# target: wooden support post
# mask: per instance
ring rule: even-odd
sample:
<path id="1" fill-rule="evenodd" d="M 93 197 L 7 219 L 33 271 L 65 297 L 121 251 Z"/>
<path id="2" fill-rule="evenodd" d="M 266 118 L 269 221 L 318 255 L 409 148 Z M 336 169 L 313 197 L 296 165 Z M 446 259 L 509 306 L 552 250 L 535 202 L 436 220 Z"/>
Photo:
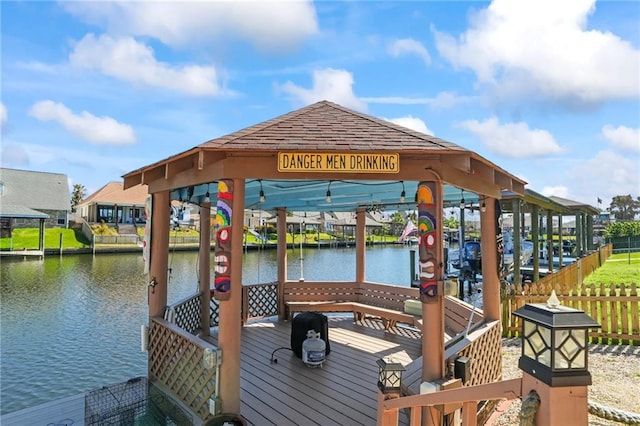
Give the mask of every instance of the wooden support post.
<path id="1" fill-rule="evenodd" d="M 438 284 L 438 295 L 427 303 L 422 303 L 422 316 L 423 320 L 422 329 L 423 336 L 422 347 L 422 382 L 434 382 L 445 376 L 444 344 L 444 290 L 443 279 L 444 275 L 443 260 L 443 244 L 439 244 L 436 255 L 436 279 L 442 282 Z M 433 200 L 435 205 L 433 209 L 437 225 L 437 238 L 442 239 L 442 220 L 444 187 L 439 179 L 434 186 Z M 421 415 L 428 426 L 439 426 L 442 422 L 442 416 L 439 410 L 433 407 L 426 407 Z M 419 244 L 426 244 L 423 240 Z M 418 268 L 423 268 L 421 263 Z"/>
<path id="2" fill-rule="evenodd" d="M 550 275 L 553 271 L 553 218 L 551 210 L 548 210 L 546 219 L 547 225 L 546 223 L 547 229 L 547 245 L 546 249 L 548 261 L 548 272 Z"/>
<path id="3" fill-rule="evenodd" d="M 522 389 L 523 393 L 527 393 L 534 389 L 540 397 L 540 405 L 535 416 L 535 425 L 588 425 L 588 386 L 580 386 L 552 387 L 523 371 L 522 384 Z"/>
<path id="4" fill-rule="evenodd" d="M 532 205 L 531 220 L 531 231 L 533 243 L 533 260 L 533 273 L 532 282 L 537 282 L 539 279 L 539 259 L 540 255 L 539 244 L 539 208 L 536 204 Z"/>
<path id="5" fill-rule="evenodd" d="M 486 206 L 486 210 L 480 216 L 481 227 L 482 275 L 483 279 L 482 284 L 483 309 L 486 321 L 501 320 L 500 305 L 500 279 L 498 275 L 498 264 L 496 226 L 496 200 L 492 198 L 487 198 L 485 202 Z"/>
<path id="6" fill-rule="evenodd" d="M 228 300 L 221 300 L 219 306 L 219 314 L 220 320 L 218 340 L 218 345 L 222 352 L 222 361 L 220 369 L 220 395 L 222 402 L 222 411 L 229 413 L 240 413 L 240 364 L 242 280 L 243 235 L 244 214 L 245 180 L 235 178 L 233 182 L 233 191 L 231 231 L 231 251 L 230 272 L 231 288 Z"/>
<path id="7" fill-rule="evenodd" d="M 287 225 L 286 220 L 287 216 L 287 212 L 285 208 L 277 208 L 277 266 L 278 288 L 278 315 L 280 320 L 286 319 L 286 310 L 284 298 L 284 285 L 287 280 Z"/>
<path id="8" fill-rule="evenodd" d="M 477 401 L 467 401 L 463 403 L 462 412 L 462 426 L 477 426 Z"/>
<path id="9" fill-rule="evenodd" d="M 558 242 L 559 246 L 559 251 L 558 255 L 559 261 L 559 267 L 562 267 L 564 262 L 563 258 L 564 254 L 563 231 L 563 216 L 561 212 L 558 216 L 558 220 L 559 240 Z"/>
<path id="10" fill-rule="evenodd" d="M 399 396 L 391 395 L 386 395 L 379 390 L 378 391 L 378 405 L 377 426 L 397 426 L 399 418 L 399 409 L 391 409 L 385 410 L 383 405 L 384 401 L 390 398 L 397 397 Z"/>
<path id="11" fill-rule="evenodd" d="M 595 249 L 593 228 L 594 228 L 593 216 L 591 215 L 586 215 L 586 246 L 587 252 L 591 251 Z"/>
<path id="12" fill-rule="evenodd" d="M 576 213 L 575 218 L 576 245 L 575 249 L 575 253 L 576 257 L 582 257 L 583 252 L 582 237 L 582 228 L 583 230 L 582 221 L 582 213 Z"/>
<path id="13" fill-rule="evenodd" d="M 521 266 L 520 262 L 521 252 L 521 238 L 522 228 L 524 225 L 521 221 L 520 204 L 520 200 L 516 198 L 512 200 L 513 224 L 513 232 L 512 232 L 514 256 L 514 276 L 513 281 L 515 285 L 522 284 Z"/>
<path id="14" fill-rule="evenodd" d="M 358 284 L 362 284 L 365 280 L 366 272 L 366 212 L 364 208 L 358 208 L 356 212 L 356 264 L 355 279 Z"/>
<path id="15" fill-rule="evenodd" d="M 170 200 L 168 191 L 165 191 L 152 194 L 152 208 L 151 241 L 149 271 L 148 300 L 149 300 L 149 317 L 162 317 L 167 301 L 168 264 L 169 242 L 170 212 Z"/>
<path id="16" fill-rule="evenodd" d="M 203 202 L 199 210 L 200 217 L 199 256 L 199 289 L 201 294 L 200 317 L 201 332 L 203 336 L 210 336 L 210 314 L 211 284 L 210 273 L 211 251 L 211 237 L 210 233 L 211 227 L 211 202 Z"/>

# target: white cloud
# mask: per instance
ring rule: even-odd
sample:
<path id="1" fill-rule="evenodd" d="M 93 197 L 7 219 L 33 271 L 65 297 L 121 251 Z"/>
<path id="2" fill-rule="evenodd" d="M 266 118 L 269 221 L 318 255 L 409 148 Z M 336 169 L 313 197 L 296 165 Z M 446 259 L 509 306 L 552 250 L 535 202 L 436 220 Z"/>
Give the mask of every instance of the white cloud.
<path id="1" fill-rule="evenodd" d="M 576 0 L 572 1 L 540 0 L 515 1 L 509 0 L 494 0 L 491 5 L 473 16 L 468 30 L 457 38 L 434 30 L 437 48 L 441 55 L 458 68 L 469 68 L 474 71 L 481 86 L 489 89 L 494 95 L 505 97 L 529 95 L 529 101 L 536 100 L 559 101 L 574 105 L 590 105 L 613 99 L 635 99 L 640 93 L 640 51 L 629 42 L 611 33 L 586 29 L 588 17 L 594 10 L 594 0 Z"/>
<path id="2" fill-rule="evenodd" d="M 637 197 L 640 186 L 640 171 L 638 167 L 637 159 L 622 156 L 610 151 L 600 151 L 592 158 L 568 168 L 563 179 L 572 190 L 567 198 L 594 203 L 597 196 L 605 201 L 621 194 L 631 194 Z"/>
<path id="3" fill-rule="evenodd" d="M 133 129 L 130 125 L 120 123 L 110 117 L 97 117 L 86 111 L 79 114 L 75 114 L 63 104 L 54 102 L 50 100 L 44 100 L 34 104 L 30 110 L 29 114 L 41 121 L 54 121 L 58 123 L 70 133 L 94 144 L 112 144 L 116 145 L 131 144 L 136 143 L 136 139 Z"/>
<path id="4" fill-rule="evenodd" d="M 427 105 L 432 108 L 437 109 L 449 109 L 461 104 L 469 103 L 475 100 L 475 97 L 459 96 L 454 93 L 443 91 L 445 92 L 440 92 L 434 97 L 406 97 L 398 96 L 376 97 L 360 97 L 362 101 L 367 103 L 384 104 L 409 105 Z"/>
<path id="5" fill-rule="evenodd" d="M 425 122 L 421 119 L 409 115 L 409 116 L 402 117 L 390 119 L 385 119 L 385 120 L 416 131 L 433 136 L 434 134 L 427 126 Z"/>
<path id="6" fill-rule="evenodd" d="M 262 1 L 258 2 L 228 1 L 171 2 L 167 1 L 155 2 L 133 1 L 131 2 L 62 2 L 62 6 L 68 11 L 86 22 L 106 28 L 110 34 L 142 36 L 150 36 L 172 46 L 210 46 L 212 42 L 220 39 L 237 38 L 245 40 L 262 50 L 287 50 L 297 46 L 306 38 L 317 33 L 318 29 L 316 11 L 311 1 Z"/>
<path id="7" fill-rule="evenodd" d="M 5 103 L 0 102 L 0 128 L 4 128 L 8 118 L 7 110 L 4 104 Z"/>
<path id="8" fill-rule="evenodd" d="M 409 38 L 401 39 L 393 41 L 388 47 L 387 50 L 389 54 L 395 57 L 406 54 L 412 54 L 416 55 L 421 58 L 423 62 L 428 66 L 431 62 L 431 58 L 427 50 L 424 45 L 417 41 L 413 39 Z"/>
<path id="9" fill-rule="evenodd" d="M 323 100 L 331 101 L 346 107 L 361 111 L 367 111 L 367 105 L 356 96 L 353 91 L 353 87 L 354 82 L 352 74 L 346 70 L 342 70 L 327 68 L 328 69 L 317 70 L 313 72 L 313 85 L 311 89 L 306 89 L 289 82 L 279 86 L 279 89 L 292 96 L 300 103 L 307 105 Z"/>
<path id="10" fill-rule="evenodd" d="M 602 129 L 602 134 L 609 143 L 613 146 L 624 150 L 631 151 L 640 152 L 640 128 L 635 129 L 624 126 L 619 126 L 615 128 L 609 125 L 605 125 Z"/>
<path id="11" fill-rule="evenodd" d="M 29 165 L 30 159 L 28 152 L 21 146 L 17 144 L 9 143 L 4 143 L 0 145 L 0 163 L 5 167 L 14 168 Z"/>
<path id="12" fill-rule="evenodd" d="M 78 150 L 70 145 L 58 146 L 51 144 L 46 145 L 25 143 L 17 141 L 12 141 L 7 144 L 3 143 L 0 149 L 3 167 L 20 168 L 42 171 L 58 172 L 66 174 L 71 182 L 84 184 L 87 188 L 87 193 L 91 194 L 104 185 L 108 181 L 117 180 L 126 173 L 148 163 L 148 159 L 126 155 L 128 151 L 117 149 L 110 154 L 103 149 L 96 150 L 86 149 L 79 155 Z"/>
<path id="13" fill-rule="evenodd" d="M 492 117 L 481 122 L 474 120 L 468 120 L 457 124 L 458 125 L 476 135 L 482 142 L 487 147 L 493 152 L 509 157 L 518 158 L 541 156 L 561 153 L 562 150 L 553 137 L 548 131 L 539 129 L 530 129 L 527 123 L 522 122 L 501 124 L 496 117 Z"/>
<path id="14" fill-rule="evenodd" d="M 220 90 L 216 80 L 216 72 L 215 67 L 191 65 L 177 67 L 155 60 L 153 49 L 129 37 L 113 38 L 104 34 L 97 39 L 93 34 L 89 34 L 76 44 L 74 50 L 70 56 L 70 63 L 76 67 L 97 70 L 106 75 L 131 83 L 164 88 L 196 96 L 207 96 L 219 94 Z"/>

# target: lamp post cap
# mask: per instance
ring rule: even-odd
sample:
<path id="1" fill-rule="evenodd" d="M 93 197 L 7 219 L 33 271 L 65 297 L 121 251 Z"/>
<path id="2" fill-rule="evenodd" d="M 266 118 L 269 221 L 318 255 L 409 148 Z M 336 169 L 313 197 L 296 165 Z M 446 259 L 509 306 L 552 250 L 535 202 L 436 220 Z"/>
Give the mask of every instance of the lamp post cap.
<path id="1" fill-rule="evenodd" d="M 600 324 L 595 321 L 589 316 L 584 311 L 560 305 L 556 307 L 551 307 L 546 304 L 527 304 L 512 313 L 513 315 L 552 328 L 600 328 Z"/>

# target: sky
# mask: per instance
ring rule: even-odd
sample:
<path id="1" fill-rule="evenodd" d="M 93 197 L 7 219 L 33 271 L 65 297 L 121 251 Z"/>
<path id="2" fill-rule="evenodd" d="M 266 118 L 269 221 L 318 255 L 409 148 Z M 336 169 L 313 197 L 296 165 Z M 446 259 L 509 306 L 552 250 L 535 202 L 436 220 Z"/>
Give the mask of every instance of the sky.
<path id="1" fill-rule="evenodd" d="M 615 195 L 640 196 L 640 2 L 579 0 L 409 1 L 348 1 L 212 2 L 6 1 L 0 1 L 1 31 L 0 160 L 2 167 L 67 174 L 71 185 L 83 184 L 89 195 L 111 181 L 121 181 L 124 174 L 216 138 L 324 99 L 449 141 L 473 151 L 529 183 L 526 187 L 539 193 L 571 199 L 606 209 Z"/>

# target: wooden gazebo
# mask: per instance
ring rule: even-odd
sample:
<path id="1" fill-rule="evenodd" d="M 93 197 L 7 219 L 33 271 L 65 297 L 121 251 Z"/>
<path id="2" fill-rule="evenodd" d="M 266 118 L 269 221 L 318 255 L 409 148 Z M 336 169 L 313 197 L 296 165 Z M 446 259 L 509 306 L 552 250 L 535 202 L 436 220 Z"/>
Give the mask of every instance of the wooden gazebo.
<path id="1" fill-rule="evenodd" d="M 453 143 L 408 129 L 327 101 L 322 101 L 228 135 L 211 140 L 186 151 L 128 173 L 124 177 L 124 189 L 146 184 L 152 200 L 148 243 L 149 337 L 149 379 L 165 383 L 205 421 L 214 412 L 241 413 L 240 351 L 242 287 L 243 211 L 249 208 L 278 211 L 278 285 L 286 283 L 286 218 L 286 210 L 305 211 L 351 211 L 357 214 L 356 251 L 356 284 L 365 282 L 364 215 L 368 209 L 418 209 L 420 221 L 420 283 L 422 350 L 421 380 L 426 382 L 438 380 L 445 376 L 444 323 L 445 312 L 442 231 L 443 207 L 459 204 L 461 195 L 477 197 L 486 207 L 481 215 L 484 320 L 500 322 L 499 241 L 495 211 L 502 190 L 524 195 L 525 182 L 477 154 Z M 191 344 L 199 338 L 172 326 L 160 327 L 167 303 L 169 205 L 172 200 L 188 201 L 201 206 L 201 211 L 208 216 L 212 204 L 217 206 L 215 226 L 217 232 L 215 268 L 211 265 L 209 221 L 202 220 L 199 265 L 200 292 L 198 326 L 200 338 L 209 334 L 211 297 L 217 301 L 219 318 L 216 348 L 199 342 L 190 353 Z M 177 377 L 186 373 L 171 363 L 182 357 L 204 358 L 205 368 L 193 372 L 184 380 Z M 279 315 L 284 319 L 284 302 L 279 288 Z M 499 351 L 500 339 L 491 343 Z"/>

